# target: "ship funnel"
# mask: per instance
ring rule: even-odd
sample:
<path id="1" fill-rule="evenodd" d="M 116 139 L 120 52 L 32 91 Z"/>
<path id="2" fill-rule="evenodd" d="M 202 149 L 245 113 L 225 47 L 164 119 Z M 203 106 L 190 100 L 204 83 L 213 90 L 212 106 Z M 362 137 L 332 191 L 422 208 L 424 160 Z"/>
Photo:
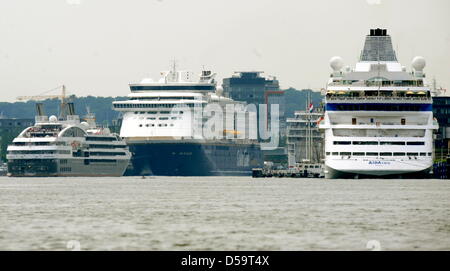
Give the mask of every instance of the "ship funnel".
<path id="1" fill-rule="evenodd" d="M 391 37 L 387 34 L 387 30 L 378 28 L 376 29 L 371 29 L 370 34 L 366 36 L 364 47 L 359 61 L 368 61 L 372 62 L 377 61 L 382 61 L 397 62 L 396 54 L 393 48 L 392 43 Z"/>
<path id="2" fill-rule="evenodd" d="M 36 103 L 36 110 L 37 116 L 45 116 L 44 107 L 43 103 Z"/>
<path id="3" fill-rule="evenodd" d="M 68 105 L 67 107 L 68 111 L 68 115 L 75 115 L 75 110 L 74 103 L 71 102 L 66 105 Z"/>

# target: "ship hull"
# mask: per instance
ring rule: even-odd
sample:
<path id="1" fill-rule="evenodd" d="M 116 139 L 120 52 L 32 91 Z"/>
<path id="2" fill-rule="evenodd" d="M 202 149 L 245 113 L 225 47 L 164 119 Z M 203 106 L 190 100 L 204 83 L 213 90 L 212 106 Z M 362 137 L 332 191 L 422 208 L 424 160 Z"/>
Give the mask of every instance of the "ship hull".
<path id="1" fill-rule="evenodd" d="M 13 177 L 118 177 L 123 176 L 124 173 L 128 164 L 128 160 L 124 159 L 119 160 L 99 161 L 95 162 L 94 159 L 16 159 L 13 161 L 8 161 L 8 176 Z"/>
<path id="2" fill-rule="evenodd" d="M 253 167 L 261 167 L 263 163 L 263 158 L 259 145 L 253 144 L 233 144 L 179 143 L 168 142 L 164 143 L 152 143 L 128 144 L 132 153 L 131 164 L 124 175 L 133 176 L 151 175 L 162 176 L 251 176 Z"/>
<path id="3" fill-rule="evenodd" d="M 432 168 L 431 161 L 414 161 L 414 163 L 409 160 L 407 161 L 383 161 L 383 163 L 365 160 L 357 161 L 353 160 L 350 164 L 349 161 L 341 161 L 325 162 L 325 178 L 332 179 L 341 179 L 370 178 L 374 179 L 383 178 L 389 179 L 402 178 L 418 179 L 423 178 L 430 178 L 430 173 Z M 408 166 L 404 165 L 408 162 Z"/>

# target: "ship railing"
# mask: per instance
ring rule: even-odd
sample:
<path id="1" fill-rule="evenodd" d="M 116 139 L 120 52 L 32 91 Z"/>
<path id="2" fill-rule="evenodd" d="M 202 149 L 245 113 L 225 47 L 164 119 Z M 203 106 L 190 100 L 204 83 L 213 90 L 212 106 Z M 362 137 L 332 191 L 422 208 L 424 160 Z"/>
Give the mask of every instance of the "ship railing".
<path id="1" fill-rule="evenodd" d="M 376 100 L 384 101 L 388 100 L 399 101 L 431 101 L 431 97 L 401 97 L 383 96 L 379 96 L 373 97 L 369 96 L 363 97 L 358 97 L 340 96 L 342 97 L 336 96 L 327 96 L 327 100 L 344 100 L 365 101 L 378 101 Z"/>
<path id="2" fill-rule="evenodd" d="M 341 80 L 343 81 L 338 81 L 330 83 L 329 86 L 352 86 L 373 87 L 423 87 L 424 85 L 422 81 L 413 80 L 397 81 L 361 81 Z"/>
<path id="3" fill-rule="evenodd" d="M 340 123 L 332 122 L 331 125 L 355 125 L 374 126 L 382 126 L 386 125 L 393 126 L 391 125 L 402 126 L 411 126 L 411 125 L 415 126 L 419 125 L 420 126 L 425 126 L 429 124 L 419 123 L 415 123 L 401 124 L 399 121 L 398 123 L 392 122 L 376 122 L 372 123 L 368 122 L 358 122 L 357 124 L 345 123 Z"/>

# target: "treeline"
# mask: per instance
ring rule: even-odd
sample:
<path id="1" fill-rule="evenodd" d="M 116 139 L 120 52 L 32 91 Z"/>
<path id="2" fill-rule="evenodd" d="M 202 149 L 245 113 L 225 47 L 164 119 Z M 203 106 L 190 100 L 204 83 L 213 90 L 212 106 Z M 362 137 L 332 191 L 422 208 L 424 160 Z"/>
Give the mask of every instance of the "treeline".
<path id="1" fill-rule="evenodd" d="M 98 124 L 111 124 L 112 120 L 119 118 L 119 112 L 112 110 L 112 101 L 126 100 L 126 97 L 96 97 L 92 96 L 82 97 L 76 97 L 72 96 L 70 99 L 74 104 L 76 113 L 82 117 L 87 113 L 87 109 L 89 108 L 91 112 L 95 114 Z M 29 101 L 25 102 L 16 102 L 12 103 L 4 102 L 0 102 L 0 115 L 6 118 L 25 118 L 34 119 L 36 112 L 35 107 L 36 101 Z M 57 99 L 50 99 L 42 101 L 46 115 L 59 115 L 60 107 L 60 101 Z"/>
<path id="2" fill-rule="evenodd" d="M 115 101 L 126 100 L 128 97 L 100 97 L 88 96 L 86 97 L 72 97 L 73 103 L 74 101 L 76 113 L 82 117 L 87 113 L 87 108 L 90 108 L 90 111 L 96 115 L 97 122 L 100 124 L 111 124 L 113 120 L 119 118 L 119 112 L 112 110 L 112 102 Z M 307 95 L 310 91 L 312 101 L 315 107 L 318 107 L 323 97 L 317 92 L 313 92 L 309 90 L 302 90 L 300 91 L 292 88 L 286 89 L 285 98 L 285 113 L 286 117 L 293 117 L 295 111 L 302 110 L 306 110 Z M 29 101 L 25 102 L 16 102 L 12 103 L 4 102 L 0 102 L 0 116 L 7 118 L 27 118 L 34 119 L 36 113 L 35 110 L 36 101 Z M 57 99 L 49 99 L 42 102 L 44 105 L 46 115 L 58 115 L 59 111 L 60 101 Z"/>

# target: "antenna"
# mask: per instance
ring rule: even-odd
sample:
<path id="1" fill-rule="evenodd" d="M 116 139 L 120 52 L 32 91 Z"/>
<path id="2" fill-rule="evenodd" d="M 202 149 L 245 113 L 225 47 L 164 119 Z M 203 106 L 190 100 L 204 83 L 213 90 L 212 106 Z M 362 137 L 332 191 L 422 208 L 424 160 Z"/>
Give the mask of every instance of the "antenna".
<path id="1" fill-rule="evenodd" d="M 175 58 L 173 60 L 173 68 L 172 70 L 175 74 L 177 67 L 177 62 Z"/>

